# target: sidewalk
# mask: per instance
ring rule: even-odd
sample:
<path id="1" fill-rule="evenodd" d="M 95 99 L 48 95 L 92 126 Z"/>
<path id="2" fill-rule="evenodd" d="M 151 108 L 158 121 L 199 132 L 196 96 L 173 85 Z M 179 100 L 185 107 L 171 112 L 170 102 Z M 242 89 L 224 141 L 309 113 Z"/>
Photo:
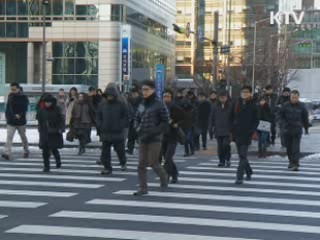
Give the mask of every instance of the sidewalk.
<path id="1" fill-rule="evenodd" d="M 320 153 L 320 127 L 310 128 L 310 135 L 306 136 L 303 136 L 301 144 L 301 152 L 305 155 L 317 153 Z M 27 134 L 30 146 L 38 147 L 39 135 L 38 130 L 34 127 L 27 128 Z M 208 149 L 205 151 L 202 150 L 198 152 L 200 156 L 217 156 L 217 146 L 215 138 L 214 140 L 208 140 Z M 285 155 L 285 150 L 281 149 L 280 140 L 281 139 L 277 139 L 276 145 L 269 147 L 268 152 L 273 155 Z M 92 143 L 88 144 L 87 148 L 100 148 L 101 144 L 99 138 L 96 134 L 96 130 L 93 128 L 91 135 Z M 6 141 L 6 137 L 7 135 L 6 130 L 3 126 L 0 130 L 0 146 L 3 146 Z M 252 144 L 249 150 L 249 155 L 257 154 L 258 149 L 257 145 L 258 145 L 257 141 L 252 141 Z M 78 142 L 76 139 L 73 143 L 65 141 L 65 148 L 78 148 Z M 13 141 L 15 146 L 21 146 L 20 136 L 16 133 Z M 232 153 L 236 155 L 236 148 L 233 142 L 232 145 Z M 64 140 L 66 134 L 64 132 Z"/>

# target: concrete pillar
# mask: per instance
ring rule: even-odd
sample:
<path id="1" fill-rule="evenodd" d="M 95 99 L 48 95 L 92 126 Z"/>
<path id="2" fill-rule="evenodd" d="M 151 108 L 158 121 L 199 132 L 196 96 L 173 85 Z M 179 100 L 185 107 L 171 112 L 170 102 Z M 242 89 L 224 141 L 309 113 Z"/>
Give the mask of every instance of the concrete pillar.
<path id="1" fill-rule="evenodd" d="M 35 58 L 34 51 L 34 44 L 33 42 L 29 42 L 28 44 L 27 51 L 27 83 L 29 84 L 33 84 L 35 79 L 34 72 L 34 56 Z"/>

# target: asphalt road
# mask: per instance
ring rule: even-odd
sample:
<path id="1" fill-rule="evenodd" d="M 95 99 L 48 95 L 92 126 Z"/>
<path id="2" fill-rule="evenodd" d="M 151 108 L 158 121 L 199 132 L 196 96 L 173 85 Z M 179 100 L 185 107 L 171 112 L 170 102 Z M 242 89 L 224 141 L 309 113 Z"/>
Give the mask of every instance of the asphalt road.
<path id="1" fill-rule="evenodd" d="M 135 197 L 131 194 L 136 190 L 137 178 L 136 174 L 137 156 L 129 157 L 128 172 L 120 172 L 115 157 L 114 162 L 116 170 L 112 176 L 104 177 L 99 175 L 100 166 L 95 165 L 99 150 L 92 151 L 79 158 L 73 150 L 64 150 L 63 155 L 63 168 L 48 175 L 41 174 L 42 166 L 39 152 L 33 153 L 30 159 L 16 159 L 12 161 L 0 161 L 0 240 L 61 240 L 102 239 L 167 240 L 224 240 L 228 239 L 303 240 L 320 240 L 320 159 L 306 160 L 302 165 L 301 172 L 288 172 L 286 159 L 272 158 L 265 160 L 251 159 L 255 174 L 251 182 L 247 182 L 242 186 L 234 186 L 236 158 L 232 160 L 234 165 L 230 168 L 217 168 L 217 158 L 204 152 L 196 157 L 184 158 L 180 152 L 176 158 L 180 171 L 180 180 L 178 184 L 170 186 L 168 192 L 160 192 L 157 178 L 150 172 L 150 196 Z"/>

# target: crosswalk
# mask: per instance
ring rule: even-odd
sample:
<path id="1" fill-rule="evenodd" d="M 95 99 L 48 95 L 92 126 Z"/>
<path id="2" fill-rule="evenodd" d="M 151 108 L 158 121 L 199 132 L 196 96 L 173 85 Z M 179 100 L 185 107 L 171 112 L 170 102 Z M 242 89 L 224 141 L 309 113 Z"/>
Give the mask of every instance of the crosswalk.
<path id="1" fill-rule="evenodd" d="M 99 167 L 94 162 L 98 159 L 95 155 L 76 157 L 70 153 L 66 158 L 63 169 L 54 171 L 48 176 L 40 173 L 41 160 L 39 155 L 28 160 L 18 159 L 13 162 L 0 162 L 0 209 L 5 208 L 44 208 L 52 203 L 46 201 L 47 198 L 70 199 L 77 197 L 83 191 L 92 193 L 81 198 L 78 204 L 66 205 L 46 213 L 43 220 L 27 222 L 5 229 L 3 236 L 12 239 L 44 239 L 48 240 L 63 239 L 92 239 L 165 240 L 264 240 L 320 239 L 320 159 L 310 158 L 303 161 L 300 172 L 290 172 L 287 168 L 287 160 L 278 158 L 256 159 L 252 161 L 254 173 L 252 181 L 247 181 L 241 186 L 234 185 L 237 159 L 233 159 L 231 168 L 217 168 L 218 160 L 214 158 L 209 160 L 203 159 L 177 157 L 178 162 L 184 166 L 180 168 L 179 183 L 170 186 L 168 192 L 160 192 L 158 179 L 154 175 L 149 178 L 149 195 L 141 197 L 134 197 L 133 193 L 136 188 L 137 155 L 129 159 L 129 172 L 123 172 L 115 165 L 115 176 L 105 177 L 99 176 Z M 0 223 L 11 215 L 0 211 Z M 9 201 L 2 196 L 14 196 L 14 201 Z M 20 196 L 33 197 L 31 202 L 26 198 L 19 200 Z M 106 193 L 111 184 L 112 188 Z"/>

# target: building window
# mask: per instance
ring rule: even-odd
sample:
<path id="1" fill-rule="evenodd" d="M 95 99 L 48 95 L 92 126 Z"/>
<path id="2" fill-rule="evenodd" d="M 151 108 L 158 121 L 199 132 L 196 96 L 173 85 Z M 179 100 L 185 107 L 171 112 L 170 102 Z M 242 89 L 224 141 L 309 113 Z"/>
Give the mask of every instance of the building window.
<path id="1" fill-rule="evenodd" d="M 53 84 L 77 84 L 92 85 L 96 86 L 98 82 L 98 42 L 53 42 L 53 56 L 55 60 L 53 64 Z"/>

